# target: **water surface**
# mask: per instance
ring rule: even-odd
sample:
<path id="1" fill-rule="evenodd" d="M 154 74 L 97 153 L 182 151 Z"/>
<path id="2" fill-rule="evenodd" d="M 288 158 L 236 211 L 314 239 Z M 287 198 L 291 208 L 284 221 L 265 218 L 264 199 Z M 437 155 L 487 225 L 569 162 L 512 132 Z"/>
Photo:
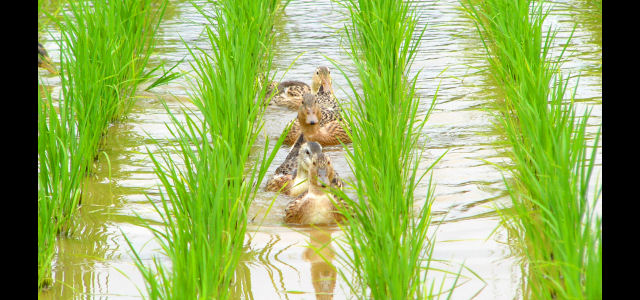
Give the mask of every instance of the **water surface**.
<path id="1" fill-rule="evenodd" d="M 506 244 L 509 237 L 503 229 L 495 230 L 499 223 L 496 206 L 509 204 L 503 176 L 497 167 L 511 164 L 500 143 L 506 139 L 493 126 L 492 104 L 496 99 L 493 83 L 485 72 L 486 58 L 474 27 L 455 0 L 417 2 L 421 15 L 420 25 L 428 24 L 412 72 L 421 71 L 417 84 L 423 116 L 439 88 L 435 108 L 424 129 L 423 170 L 447 150 L 433 172 L 436 196 L 432 211 L 437 221 L 430 230 L 438 230 L 434 257 L 448 262 L 436 266 L 456 272 L 462 263 L 483 279 L 465 270 L 452 299 L 518 299 L 521 275 L 518 259 Z M 111 126 L 104 149 L 110 160 L 100 159 L 79 213 L 80 230 L 72 237 L 59 239 L 54 265 L 55 286 L 39 294 L 42 299 L 139 299 L 145 285 L 131 258 L 131 253 L 123 237 L 124 232 L 148 264 L 155 255 L 168 265 L 151 233 L 142 226 L 137 215 L 161 227 L 160 220 L 149 201 L 159 203 L 158 180 L 154 173 L 147 151 L 158 153 L 157 139 L 162 147 L 176 145 L 164 124 L 171 121 L 161 103 L 162 98 L 175 113 L 183 106 L 194 108 L 187 102 L 190 85 L 182 78 L 148 92 L 142 92 L 126 119 Z M 330 266 L 306 247 L 311 242 L 317 246 L 343 234 L 335 227 L 328 233 L 308 228 L 290 228 L 282 223 L 284 208 L 291 198 L 278 195 L 270 212 L 264 216 L 275 194 L 261 191 L 250 209 L 252 219 L 244 258 L 238 270 L 238 285 L 233 288 L 239 299 L 345 299 L 350 297 L 345 284 Z M 344 65 L 348 76 L 357 83 L 356 76 L 350 71 L 350 59 L 342 47 L 338 32 L 346 19 L 340 6 L 327 0 L 292 1 L 279 19 L 276 66 L 279 78 L 310 81 L 312 73 L 319 64 L 331 66 L 328 57 Z M 587 1 L 553 1 L 553 10 L 547 21 L 559 29 L 556 50 L 577 26 L 562 67 L 572 76 L 572 85 L 580 74 L 576 100 L 578 112 L 591 107 L 589 134 L 592 139 L 601 121 L 602 86 L 601 61 L 601 20 Z M 153 62 L 168 61 L 171 65 L 185 58 L 178 68 L 188 73 L 190 58 L 182 40 L 191 46 L 210 47 L 203 32 L 206 21 L 187 1 L 170 1 L 167 15 L 160 28 L 158 51 L 152 56 Z M 296 112 L 271 105 L 267 110 L 263 134 L 272 140 L 278 136 Z M 348 179 L 352 176 L 343 151 L 339 146 L 325 147 L 339 174 Z M 332 67 L 335 93 L 343 101 L 348 102 L 351 95 L 346 80 Z M 55 62 L 59 61 L 56 40 L 60 35 L 49 25 L 51 36 L 42 35 L 41 40 Z M 341 254 L 334 242 L 323 254 L 342 270 L 335 257 Z M 58 92 L 60 79 L 41 71 L 44 82 Z M 277 153 L 269 174 L 285 159 L 288 150 L 286 146 Z M 416 208 L 424 203 L 426 182 L 417 189 Z M 435 272 L 429 278 L 439 281 L 446 274 Z M 601 160 L 598 153 L 596 172 L 600 170 Z"/>

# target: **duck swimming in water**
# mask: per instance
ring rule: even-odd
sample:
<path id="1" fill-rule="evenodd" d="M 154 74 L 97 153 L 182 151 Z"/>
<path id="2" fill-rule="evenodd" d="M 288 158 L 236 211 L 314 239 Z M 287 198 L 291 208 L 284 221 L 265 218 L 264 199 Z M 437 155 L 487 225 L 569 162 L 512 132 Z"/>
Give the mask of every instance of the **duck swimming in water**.
<path id="1" fill-rule="evenodd" d="M 327 157 L 322 154 L 313 156 L 308 171 L 308 188 L 307 192 L 301 195 L 296 199 L 290 202 L 286 208 L 284 220 L 287 223 L 306 225 L 315 224 L 319 225 L 324 224 L 331 224 L 343 221 L 344 217 L 335 206 L 332 200 L 333 196 L 325 191 L 324 187 L 330 182 L 331 170 L 326 163 Z M 339 205 L 345 205 L 343 201 L 339 201 Z"/>
<path id="2" fill-rule="evenodd" d="M 294 146 L 293 146 L 284 162 L 277 168 L 273 176 L 267 182 L 265 189 L 268 191 L 282 191 L 285 195 L 296 196 L 308 191 L 308 169 L 314 157 L 318 157 L 316 159 L 320 165 L 327 169 L 329 182 L 333 188 L 342 188 L 343 184 L 338 174 L 334 170 L 329 157 L 325 156 L 322 151 L 322 147 L 318 143 L 306 141 L 302 134 Z"/>
<path id="3" fill-rule="evenodd" d="M 325 66 L 321 66 L 317 68 L 312 77 L 311 87 L 302 81 L 285 81 L 278 83 L 271 83 L 267 96 L 268 97 L 274 92 L 273 101 L 277 105 L 284 106 L 294 110 L 297 110 L 302 103 L 304 94 L 309 93 L 316 94 L 321 93 L 328 96 L 320 98 L 318 102 L 321 106 L 337 107 L 337 103 L 333 96 L 332 81 L 329 68 Z"/>
<path id="4" fill-rule="evenodd" d="M 318 96 L 311 94 L 305 94 L 303 102 L 298 109 L 298 114 L 297 118 L 293 120 L 293 124 L 284 141 L 284 144 L 289 145 L 293 144 L 302 133 L 306 140 L 317 142 L 322 146 L 337 145 L 341 143 L 346 144 L 352 142 L 346 130 L 341 123 L 342 118 L 339 111 L 326 107 L 321 107 L 317 101 Z"/>

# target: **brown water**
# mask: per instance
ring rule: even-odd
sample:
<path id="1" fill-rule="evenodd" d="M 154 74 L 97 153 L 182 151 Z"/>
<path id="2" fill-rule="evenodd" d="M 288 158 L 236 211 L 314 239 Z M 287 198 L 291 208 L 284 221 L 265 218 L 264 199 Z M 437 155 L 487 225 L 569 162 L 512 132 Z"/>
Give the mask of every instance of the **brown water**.
<path id="1" fill-rule="evenodd" d="M 435 266 L 456 272 L 462 263 L 480 276 L 482 280 L 465 270 L 452 299 L 518 299 L 521 277 L 518 261 L 506 244 L 508 237 L 504 230 L 496 228 L 499 222 L 494 206 L 509 204 L 501 172 L 491 164 L 508 165 L 509 161 L 496 143 L 505 139 L 492 126 L 492 112 L 489 104 L 495 101 L 494 88 L 482 68 L 486 67 L 486 59 L 475 29 L 455 0 L 421 2 L 422 24 L 429 23 L 414 65 L 414 70 L 423 69 L 418 82 L 422 113 L 426 111 L 438 85 L 437 105 L 424 130 L 425 151 L 422 165 L 423 169 L 446 150 L 449 151 L 432 172 L 437 193 L 432 213 L 438 221 L 431 230 L 438 230 L 434 258 L 448 261 Z M 146 149 L 155 153 L 158 147 L 151 139 L 158 139 L 164 148 L 173 144 L 165 123 L 170 121 L 159 99 L 165 99 L 172 111 L 178 111 L 190 90 L 184 78 L 142 94 L 125 120 L 110 127 L 104 152 L 110 157 L 110 164 L 101 157 L 79 214 L 80 229 L 73 237 L 59 240 L 59 250 L 54 261 L 55 286 L 39 294 L 41 299 L 139 299 L 146 289 L 122 235 L 126 234 L 146 262 L 155 256 L 169 264 L 148 230 L 142 227 L 136 215 L 162 226 L 149 200 L 159 203 L 158 184 Z M 349 299 L 345 282 L 307 246 L 311 235 L 316 246 L 328 241 L 329 236 L 317 230 L 287 227 L 282 223 L 283 211 L 290 197 L 278 196 L 270 212 L 262 219 L 275 193 L 263 192 L 258 195 L 249 212 L 256 218 L 250 225 L 246 254 L 239 268 L 239 284 L 234 288 L 239 299 Z M 292 1 L 276 26 L 280 35 L 276 65 L 281 76 L 299 53 L 303 53 L 284 78 L 308 81 L 317 65 L 330 65 L 324 55 L 348 66 L 350 59 L 340 47 L 340 39 L 336 32 L 345 21 L 340 6 L 327 0 Z M 573 26 L 577 27 L 563 66 L 572 75 L 581 75 L 576 100 L 579 112 L 588 107 L 593 108 L 589 130 L 591 138 L 601 122 L 601 20 L 585 1 L 555 1 L 547 23 L 559 27 L 558 42 L 566 38 Z M 201 34 L 206 22 L 187 1 L 170 1 L 168 13 L 161 27 L 158 53 L 152 57 L 157 62 L 164 60 L 174 63 L 187 56 L 179 68 L 189 72 L 189 56 L 180 38 L 192 45 L 208 47 L 206 38 Z M 278 136 L 295 113 L 283 108 L 271 106 L 266 113 L 264 134 L 272 138 Z M 325 147 L 341 177 L 352 177 L 341 147 Z M 333 71 L 334 88 L 338 97 L 347 102 L 350 94 L 345 78 Z M 52 37 L 45 35 L 41 39 L 54 61 L 59 61 L 55 41 L 60 35 L 51 27 Z M 271 173 L 285 159 L 288 149 L 280 149 L 270 169 Z M 46 83 L 58 90 L 60 79 L 41 71 Z M 340 254 L 334 243 L 322 253 L 330 259 Z M 417 192 L 417 200 L 426 196 L 426 185 L 422 183 Z M 433 271 L 430 278 L 439 282 L 446 274 Z M 343 234 L 335 228 L 331 228 L 331 239 Z M 596 172 L 600 172 L 601 159 L 598 153 Z M 416 207 L 425 201 L 416 200 Z"/>

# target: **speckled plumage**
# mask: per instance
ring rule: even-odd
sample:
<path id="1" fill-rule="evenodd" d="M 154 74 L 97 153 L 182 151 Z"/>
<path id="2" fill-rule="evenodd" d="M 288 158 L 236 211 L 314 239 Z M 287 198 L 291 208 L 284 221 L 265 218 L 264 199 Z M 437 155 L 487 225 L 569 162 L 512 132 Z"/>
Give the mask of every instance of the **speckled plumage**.
<path id="1" fill-rule="evenodd" d="M 340 109 L 337 100 L 334 95 L 331 91 L 325 91 L 321 86 L 319 90 L 316 94 L 316 101 L 321 108 L 324 108 L 328 110 L 335 111 L 338 117 L 341 119 L 340 114 L 339 115 Z"/>
<path id="2" fill-rule="evenodd" d="M 268 180 L 266 185 L 265 190 L 270 191 L 278 191 L 282 189 L 286 184 L 287 186 L 282 192 L 286 194 L 288 193 L 295 177 L 298 166 L 298 158 L 299 154 L 302 144 L 306 141 L 303 135 L 300 135 L 298 139 L 294 145 L 290 150 L 285 160 L 275 171 L 273 176 Z"/>
<path id="3" fill-rule="evenodd" d="M 332 82 L 329 68 L 325 66 L 318 66 L 312 76 L 311 86 L 301 81 L 294 80 L 288 81 L 284 81 L 279 83 L 273 82 L 269 85 L 269 89 L 267 93 L 267 97 L 274 93 L 272 103 L 277 105 L 286 107 L 290 109 L 297 110 L 302 103 L 304 94 L 310 93 L 319 95 L 318 102 L 321 107 L 328 107 L 338 111 L 338 106 L 333 95 Z"/>
<path id="4" fill-rule="evenodd" d="M 343 183 L 338 174 L 334 171 L 329 158 L 323 155 L 321 146 L 316 143 L 309 143 L 308 146 L 304 135 L 300 135 L 294 146 L 290 150 L 284 162 L 275 170 L 274 174 L 267 182 L 265 189 L 268 191 L 278 191 L 282 189 L 282 192 L 287 195 L 296 196 L 304 192 L 307 188 L 308 162 L 311 161 L 312 157 L 316 157 L 320 164 L 330 169 L 329 176 L 331 186 L 337 188 L 342 188 Z M 304 157 L 300 156 L 302 152 Z"/>
<path id="5" fill-rule="evenodd" d="M 287 107 L 294 110 L 298 108 L 302 102 L 303 95 L 310 92 L 311 88 L 306 83 L 299 81 L 285 81 L 278 83 L 273 83 L 270 85 L 270 89 L 267 94 L 267 98 L 273 93 L 272 103 L 278 105 Z"/>
<path id="6" fill-rule="evenodd" d="M 321 107 L 318 103 L 318 96 L 311 94 L 305 94 L 305 99 L 299 109 L 297 118 L 291 121 L 293 124 L 290 131 L 285 138 L 284 144 L 289 145 L 293 144 L 297 139 L 301 133 L 305 133 L 305 138 L 309 141 L 314 141 L 319 143 L 323 146 L 334 145 L 339 145 L 341 142 L 346 144 L 352 142 L 347 132 L 348 129 L 344 128 L 341 123 L 342 119 L 338 105 L 334 107 Z M 310 114 L 314 114 L 319 119 L 319 123 L 310 124 L 307 119 Z M 329 98 L 324 100 L 326 104 L 330 104 L 330 101 L 334 101 Z M 321 96 L 325 98 L 331 97 L 322 92 Z"/>

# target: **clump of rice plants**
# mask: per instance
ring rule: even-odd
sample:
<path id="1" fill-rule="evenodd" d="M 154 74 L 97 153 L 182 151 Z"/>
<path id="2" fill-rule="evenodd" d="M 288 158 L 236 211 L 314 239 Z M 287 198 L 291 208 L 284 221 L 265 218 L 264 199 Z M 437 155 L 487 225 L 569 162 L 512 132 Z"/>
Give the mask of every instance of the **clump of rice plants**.
<path id="1" fill-rule="evenodd" d="M 487 0 L 475 5 L 464 0 L 463 4 L 475 21 L 489 56 L 491 74 L 500 85 L 505 99 L 505 106 L 499 119 L 512 146 L 515 166 L 512 171 L 515 182 L 508 185 L 513 205 L 514 214 L 504 214 L 507 226 L 518 233 L 517 243 L 523 250 L 527 259 L 527 265 L 523 267 L 525 282 L 524 297 L 535 299 L 598 299 L 602 297 L 601 283 L 602 259 L 601 218 L 596 215 L 595 208 L 602 189 L 597 187 L 592 199 L 588 195 L 600 130 L 596 135 L 594 149 L 588 154 L 586 142 L 586 127 L 590 111 L 586 111 L 582 117 L 577 116 L 573 103 L 574 92 L 571 96 L 571 101 L 564 101 L 568 83 L 560 73 L 560 61 L 566 44 L 558 58 L 552 60 L 550 56 L 551 44 L 556 34 L 552 30 L 543 38 L 543 23 L 548 13 L 543 7 L 543 3 L 524 0 Z"/>
<path id="2" fill-rule="evenodd" d="M 165 106 L 172 120 L 172 126 L 166 125 L 179 144 L 172 150 L 161 150 L 160 156 L 150 152 L 156 174 L 162 183 L 161 205 L 153 204 L 165 223 L 165 228 L 159 229 L 150 227 L 165 253 L 172 262 L 169 268 L 154 258 L 153 266 L 146 266 L 133 248 L 136 263 L 143 275 L 150 299 L 226 299 L 230 297 L 236 269 L 243 250 L 249 207 L 283 139 L 279 140 L 268 156 L 268 139 L 258 162 L 252 162 L 251 155 L 263 125 L 264 104 L 266 90 L 259 85 L 258 78 L 269 75 L 273 55 L 275 13 L 280 7 L 280 0 L 255 1 L 251 0 L 223 0 L 215 2 L 213 16 L 194 4 L 211 23 L 206 29 L 212 50 L 188 48 L 194 60 L 191 64 L 195 72 L 190 98 L 202 115 L 198 117 L 183 110 L 185 121 L 181 121 Z"/>
<path id="3" fill-rule="evenodd" d="M 38 98 L 38 287 L 45 287 L 51 284 L 52 261 L 55 251 L 55 244 L 57 233 L 66 233 L 71 226 L 71 218 L 77 209 L 80 197 L 80 189 L 85 173 L 80 165 L 85 161 L 84 157 L 87 153 L 75 152 L 79 146 L 77 127 L 74 110 L 69 100 L 61 99 L 56 106 L 53 102 L 50 93 L 45 89 L 38 89 L 39 93 Z M 44 91 L 45 95 L 39 94 Z"/>
<path id="4" fill-rule="evenodd" d="M 69 2 L 69 14 L 53 19 L 61 30 L 62 38 L 59 42 L 61 51 L 60 72 L 62 91 L 60 99 L 56 105 L 49 94 L 38 99 L 38 161 L 39 165 L 38 184 L 38 278 L 39 288 L 51 283 L 51 265 L 55 249 L 55 239 L 58 234 L 69 234 L 72 227 L 72 218 L 80 202 L 85 175 L 90 172 L 98 152 L 101 140 L 111 122 L 123 115 L 134 94 L 139 83 L 149 78 L 151 72 L 143 73 L 155 42 L 155 34 L 163 14 L 166 1 L 157 6 L 152 0 L 126 1 Z"/>
<path id="5" fill-rule="evenodd" d="M 61 67 L 60 73 L 62 89 L 62 97 L 73 103 L 78 123 L 81 152 L 89 153 L 85 167 L 89 169 L 98 153 L 100 142 L 110 123 L 123 116 L 133 102 L 135 93 L 139 84 L 149 79 L 151 72 L 144 72 L 155 43 L 155 36 L 166 5 L 166 0 L 156 7 L 154 0 L 128 1 L 98 1 L 94 3 L 70 1 L 68 13 L 63 18 L 63 22 L 58 23 L 62 36 L 61 47 Z"/>
<path id="6" fill-rule="evenodd" d="M 432 163 L 422 175 L 418 171 L 421 154 L 419 136 L 432 109 L 434 101 L 422 119 L 418 116 L 419 98 L 416 94 L 415 86 L 419 73 L 411 79 L 408 74 L 424 31 L 418 28 L 418 15 L 407 1 L 364 1 L 348 0 L 345 5 L 349 12 L 350 22 L 345 29 L 350 52 L 361 83 L 361 92 L 347 79 L 354 93 L 353 106 L 344 117 L 352 131 L 353 151 L 346 148 L 347 158 L 355 178 L 352 184 L 355 191 L 355 197 L 349 198 L 346 194 L 338 192 L 351 208 L 344 211 L 349 223 L 344 227 L 346 243 L 352 249 L 344 249 L 347 255 L 341 259 L 352 269 L 354 282 L 349 286 L 357 297 L 365 299 L 424 299 L 431 291 L 427 288 L 425 267 L 428 263 L 434 245 L 427 240 L 427 230 L 431 220 L 430 210 L 433 197 L 431 181 L 429 181 L 426 203 L 418 212 L 414 211 L 414 192 L 419 182 L 437 161 Z"/>

